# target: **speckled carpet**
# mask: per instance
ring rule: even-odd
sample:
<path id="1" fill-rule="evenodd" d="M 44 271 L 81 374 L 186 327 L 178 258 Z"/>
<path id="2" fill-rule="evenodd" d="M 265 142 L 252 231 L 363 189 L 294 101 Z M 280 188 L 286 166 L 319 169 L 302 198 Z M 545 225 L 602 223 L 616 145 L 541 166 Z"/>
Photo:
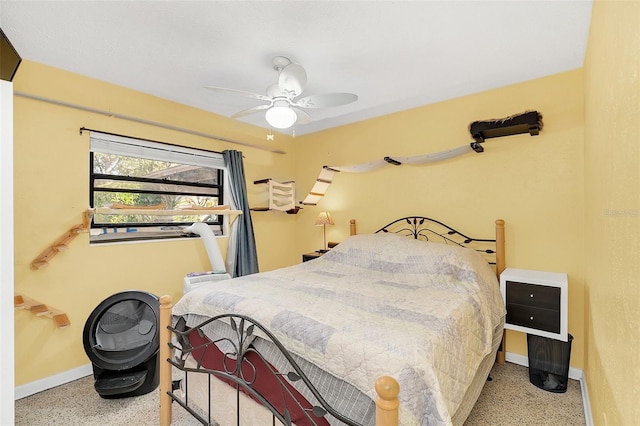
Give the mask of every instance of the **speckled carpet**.
<path id="1" fill-rule="evenodd" d="M 539 389 L 530 383 L 527 368 L 511 363 L 495 365 L 491 374 L 493 381 L 487 382 L 465 425 L 470 426 L 486 425 L 549 426 L 585 425 L 585 420 L 580 385 L 576 380 L 570 380 L 567 392 L 556 394 Z M 108 400 L 100 398 L 93 388 L 93 378 L 89 376 L 61 386 L 18 400 L 15 405 L 15 425 L 33 426 L 44 425 L 77 426 L 130 425 L 157 425 L 159 421 L 158 409 L 159 405 L 159 390 L 137 397 Z M 200 424 L 193 419 L 177 404 L 173 404 L 173 425 L 195 425 Z"/>

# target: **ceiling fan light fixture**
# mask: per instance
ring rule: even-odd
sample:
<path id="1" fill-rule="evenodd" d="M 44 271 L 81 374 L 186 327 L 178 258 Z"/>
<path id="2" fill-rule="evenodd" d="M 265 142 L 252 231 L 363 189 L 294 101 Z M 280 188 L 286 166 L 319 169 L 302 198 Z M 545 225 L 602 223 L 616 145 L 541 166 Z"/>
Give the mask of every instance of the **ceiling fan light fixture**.
<path id="1" fill-rule="evenodd" d="M 273 127 L 279 129 L 285 129 L 291 127 L 297 121 L 297 116 L 295 112 L 289 107 L 278 106 L 274 106 L 267 110 L 265 117 L 267 122 Z"/>

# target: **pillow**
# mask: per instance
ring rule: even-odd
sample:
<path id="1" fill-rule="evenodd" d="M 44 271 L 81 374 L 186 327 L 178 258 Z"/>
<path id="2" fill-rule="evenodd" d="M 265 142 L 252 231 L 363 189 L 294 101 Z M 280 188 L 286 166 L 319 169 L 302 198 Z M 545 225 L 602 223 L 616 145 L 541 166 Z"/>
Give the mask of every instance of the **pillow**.
<path id="1" fill-rule="evenodd" d="M 424 241 L 393 233 L 378 233 L 351 236 L 321 257 L 326 261 L 349 265 L 362 268 L 380 270 L 388 272 L 417 273 L 446 273 L 453 271 L 467 270 L 472 271 L 478 268 L 489 268 L 488 264 L 479 253 L 471 249 L 454 245 Z"/>

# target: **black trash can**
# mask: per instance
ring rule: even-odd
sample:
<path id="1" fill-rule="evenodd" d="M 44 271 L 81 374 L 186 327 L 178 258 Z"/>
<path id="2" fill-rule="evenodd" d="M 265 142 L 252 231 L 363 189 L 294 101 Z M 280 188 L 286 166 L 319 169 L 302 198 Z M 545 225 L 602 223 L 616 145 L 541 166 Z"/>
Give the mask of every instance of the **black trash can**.
<path id="1" fill-rule="evenodd" d="M 527 338 L 530 382 L 539 388 L 550 392 L 559 393 L 564 393 L 567 389 L 571 350 L 573 336 L 569 333 L 567 342 L 529 334 L 527 334 Z"/>
<path id="2" fill-rule="evenodd" d="M 159 301 L 156 295 L 139 291 L 128 291 L 112 295 L 99 304 L 90 315 L 84 326 L 83 341 L 85 351 L 92 363 L 94 375 L 94 387 L 101 397 L 107 399 L 121 398 L 146 394 L 154 390 L 159 384 L 158 356 L 159 350 Z"/>

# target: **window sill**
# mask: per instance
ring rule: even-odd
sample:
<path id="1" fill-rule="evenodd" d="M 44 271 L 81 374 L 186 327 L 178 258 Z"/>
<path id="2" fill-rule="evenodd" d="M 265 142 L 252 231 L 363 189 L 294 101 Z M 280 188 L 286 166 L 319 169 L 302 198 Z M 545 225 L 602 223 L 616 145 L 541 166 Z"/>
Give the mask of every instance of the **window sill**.
<path id="1" fill-rule="evenodd" d="M 180 240 L 199 239 L 201 236 L 194 234 L 186 234 L 179 230 L 174 231 L 164 232 L 117 232 L 105 234 L 90 235 L 90 245 L 94 246 L 119 244 L 128 243 L 136 243 L 155 242 Z M 215 238 L 226 237 L 220 230 L 214 230 Z"/>

